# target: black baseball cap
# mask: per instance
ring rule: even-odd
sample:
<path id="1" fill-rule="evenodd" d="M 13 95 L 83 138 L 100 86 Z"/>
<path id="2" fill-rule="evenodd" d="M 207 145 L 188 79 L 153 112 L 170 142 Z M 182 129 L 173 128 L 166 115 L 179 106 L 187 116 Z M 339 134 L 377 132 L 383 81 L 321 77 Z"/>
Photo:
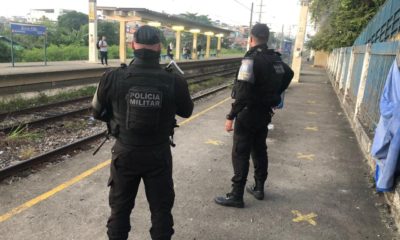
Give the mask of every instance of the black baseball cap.
<path id="1" fill-rule="evenodd" d="M 254 25 L 251 30 L 251 35 L 252 35 L 257 38 L 263 40 L 268 40 L 269 36 L 269 29 L 267 25 L 265 24 L 258 23 Z"/>
<path id="2" fill-rule="evenodd" d="M 134 41 L 137 43 L 148 45 L 152 45 L 155 44 L 160 43 L 160 34 L 158 29 L 157 28 L 146 25 L 139 27 L 134 34 Z"/>

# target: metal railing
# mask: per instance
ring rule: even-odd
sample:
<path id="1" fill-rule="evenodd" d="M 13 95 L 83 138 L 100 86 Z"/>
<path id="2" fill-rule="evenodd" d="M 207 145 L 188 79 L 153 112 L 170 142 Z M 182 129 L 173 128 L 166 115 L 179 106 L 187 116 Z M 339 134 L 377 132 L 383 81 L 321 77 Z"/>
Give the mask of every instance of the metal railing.
<path id="1" fill-rule="evenodd" d="M 337 93 L 353 119 L 359 121 L 368 134 L 373 134 L 380 117 L 379 105 L 381 96 L 389 70 L 400 49 L 400 41 L 396 42 L 389 42 L 370 44 L 336 49 L 330 54 L 327 68 L 328 74 Z"/>
<path id="2" fill-rule="evenodd" d="M 400 0 L 387 0 L 385 3 L 356 40 L 353 45 L 363 45 L 369 43 L 384 42 L 390 39 L 400 32 Z"/>

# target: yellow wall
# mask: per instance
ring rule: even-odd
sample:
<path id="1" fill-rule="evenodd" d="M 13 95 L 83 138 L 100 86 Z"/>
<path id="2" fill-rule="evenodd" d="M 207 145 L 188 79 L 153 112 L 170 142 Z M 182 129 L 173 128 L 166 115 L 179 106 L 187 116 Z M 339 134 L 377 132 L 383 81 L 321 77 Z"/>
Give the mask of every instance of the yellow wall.
<path id="1" fill-rule="evenodd" d="M 327 65 L 328 58 L 328 54 L 327 52 L 317 51 L 315 53 L 314 62 L 314 66 L 319 67 L 326 67 Z"/>

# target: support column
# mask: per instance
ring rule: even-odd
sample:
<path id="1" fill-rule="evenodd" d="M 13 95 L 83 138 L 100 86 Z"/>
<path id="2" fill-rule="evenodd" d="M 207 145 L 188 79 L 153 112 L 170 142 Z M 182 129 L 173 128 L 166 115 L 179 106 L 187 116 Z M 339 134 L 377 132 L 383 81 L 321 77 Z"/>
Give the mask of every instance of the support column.
<path id="1" fill-rule="evenodd" d="M 197 33 L 193 33 L 193 38 L 192 53 L 192 59 L 197 59 L 197 35 L 198 35 Z"/>
<path id="2" fill-rule="evenodd" d="M 123 20 L 121 21 L 120 22 L 120 30 L 119 53 L 120 62 L 122 63 L 126 63 L 126 24 L 127 22 Z"/>
<path id="3" fill-rule="evenodd" d="M 221 42 L 223 35 L 224 34 L 218 34 L 216 35 L 217 37 L 217 41 L 218 39 L 217 44 L 217 56 L 219 57 L 221 53 Z"/>
<path id="4" fill-rule="evenodd" d="M 206 50 L 205 57 L 206 59 L 210 57 L 210 48 L 211 36 L 209 35 L 207 35 Z"/>
<path id="5" fill-rule="evenodd" d="M 173 57 L 177 60 L 180 60 L 181 58 L 181 33 L 184 29 L 184 26 L 173 26 L 172 29 L 177 32 L 175 33 L 176 37 L 175 52 L 175 57 Z"/>
<path id="6" fill-rule="evenodd" d="M 200 31 L 200 29 L 191 29 L 190 31 L 193 35 L 192 53 L 192 58 L 193 60 L 198 59 L 197 52 L 197 44 L 198 34 Z"/>
<path id="7" fill-rule="evenodd" d="M 211 36 L 215 35 L 214 34 L 213 32 L 205 32 L 206 37 L 207 35 L 206 50 L 205 57 L 206 59 L 210 57 L 210 48 L 211 40 Z"/>
<path id="8" fill-rule="evenodd" d="M 176 49 L 175 54 L 175 58 L 176 60 L 180 60 L 181 58 L 181 31 L 176 31 L 176 42 L 175 51 Z"/>
<path id="9" fill-rule="evenodd" d="M 349 68 L 347 75 L 344 89 L 344 93 L 342 101 L 344 104 L 346 101 L 346 100 L 350 86 L 352 74 L 353 74 L 353 70 L 355 62 L 355 56 L 356 48 L 354 47 L 352 47 L 351 54 L 349 62 L 349 65 L 348 70 Z"/>
<path id="10" fill-rule="evenodd" d="M 343 66 L 344 52 L 345 48 L 340 48 L 339 53 L 338 65 L 335 76 L 334 75 L 335 85 L 339 85 L 338 84 L 340 80 L 340 77 Z"/>
<path id="11" fill-rule="evenodd" d="M 308 0 L 302 0 L 301 4 L 301 8 L 299 24 L 298 26 L 299 28 L 296 38 L 293 57 L 292 64 L 292 68 L 294 72 L 294 75 L 293 82 L 299 82 L 301 67 L 302 58 L 302 54 L 304 42 L 304 37 L 305 39 L 307 21 L 308 9 L 309 8 L 308 4 Z"/>
<path id="12" fill-rule="evenodd" d="M 361 76 L 360 78 L 360 82 L 357 94 L 357 98 L 355 107 L 355 111 L 353 119 L 353 121 L 356 121 L 358 113 L 362 103 L 364 96 L 367 78 L 368 78 L 369 66 L 371 55 L 371 45 L 369 42 L 366 47 Z"/>
<path id="13" fill-rule="evenodd" d="M 88 57 L 89 57 L 88 61 L 91 63 L 97 63 L 98 61 L 98 51 L 96 45 L 98 40 L 97 37 L 97 5 L 96 0 L 89 0 L 89 30 L 88 39 L 89 49 Z"/>
<path id="14" fill-rule="evenodd" d="M 345 48 L 344 53 L 343 61 L 343 65 L 341 73 L 339 79 L 339 90 L 343 89 L 344 86 L 343 86 L 346 73 L 348 73 L 345 70 L 346 68 L 348 72 L 348 66 L 349 62 L 348 61 L 346 65 L 346 57 L 348 53 L 348 49 L 350 48 Z"/>

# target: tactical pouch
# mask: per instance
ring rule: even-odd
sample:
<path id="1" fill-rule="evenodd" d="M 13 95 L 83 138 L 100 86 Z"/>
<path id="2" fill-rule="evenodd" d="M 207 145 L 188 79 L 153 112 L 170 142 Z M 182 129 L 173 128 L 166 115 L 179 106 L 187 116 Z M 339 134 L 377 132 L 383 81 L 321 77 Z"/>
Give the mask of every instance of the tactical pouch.
<path id="1" fill-rule="evenodd" d="M 127 105 L 126 124 L 126 130 L 135 130 L 135 132 L 143 134 L 148 134 L 155 133 L 158 131 L 160 123 L 160 111 L 161 111 L 163 95 L 162 92 L 155 88 L 138 87 L 134 87 L 130 88 L 128 93 L 126 96 Z"/>

